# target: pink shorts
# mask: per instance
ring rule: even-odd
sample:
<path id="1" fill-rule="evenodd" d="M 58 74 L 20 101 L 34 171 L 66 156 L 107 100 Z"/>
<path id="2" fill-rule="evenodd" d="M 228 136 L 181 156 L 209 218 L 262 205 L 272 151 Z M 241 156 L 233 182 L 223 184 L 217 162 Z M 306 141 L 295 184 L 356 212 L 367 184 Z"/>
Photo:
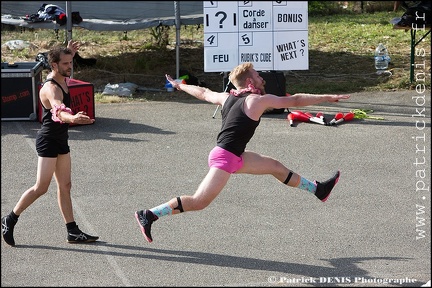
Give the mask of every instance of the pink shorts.
<path id="1" fill-rule="evenodd" d="M 209 167 L 213 167 L 218 168 L 225 171 L 229 173 L 234 173 L 240 169 L 243 165 L 243 161 L 242 157 L 239 157 L 232 153 L 218 146 L 217 146 L 212 149 L 210 153 L 209 152 L 208 163 Z"/>

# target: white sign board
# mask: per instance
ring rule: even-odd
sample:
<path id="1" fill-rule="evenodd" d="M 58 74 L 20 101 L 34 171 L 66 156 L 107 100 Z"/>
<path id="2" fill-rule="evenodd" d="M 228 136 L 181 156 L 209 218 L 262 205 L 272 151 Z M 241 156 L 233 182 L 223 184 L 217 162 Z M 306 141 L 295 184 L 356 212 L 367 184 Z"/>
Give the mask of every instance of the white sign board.
<path id="1" fill-rule="evenodd" d="M 308 1 L 204 1 L 204 72 L 220 72 L 231 71 L 235 66 L 245 62 L 252 62 L 256 71 L 281 70 L 309 70 L 308 51 Z"/>

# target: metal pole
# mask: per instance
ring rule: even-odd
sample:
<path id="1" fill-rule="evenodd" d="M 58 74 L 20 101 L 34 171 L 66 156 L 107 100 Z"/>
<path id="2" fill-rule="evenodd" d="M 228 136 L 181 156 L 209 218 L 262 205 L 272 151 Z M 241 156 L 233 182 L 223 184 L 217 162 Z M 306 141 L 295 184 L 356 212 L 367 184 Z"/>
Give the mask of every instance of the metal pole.
<path id="1" fill-rule="evenodd" d="M 72 39 L 72 14 L 71 1 L 66 1 L 66 12 L 67 20 L 66 25 L 67 31 L 66 40 L 67 42 Z"/>
<path id="2" fill-rule="evenodd" d="M 72 38 L 72 14 L 71 1 L 66 1 L 66 13 L 67 17 L 66 28 L 66 45 Z M 74 70 L 73 69 L 73 64 L 70 78 L 73 78 L 73 74 Z"/>
<path id="3" fill-rule="evenodd" d="M 227 91 L 230 84 L 231 83 L 229 79 L 228 80 L 228 81 L 225 87 L 224 92 L 226 92 Z M 213 118 L 215 118 L 215 116 L 220 106 L 221 105 L 217 105 L 217 106 L 212 117 Z M 224 72 L 224 75 L 223 80 L 226 77 L 227 73 L 228 72 Z"/>
<path id="4" fill-rule="evenodd" d="M 178 74 L 180 74 L 179 69 L 180 71 L 180 63 L 179 59 L 180 47 L 180 31 L 181 27 L 180 18 L 180 1 L 174 1 L 175 18 L 176 34 L 176 79 L 179 79 L 180 75 Z"/>

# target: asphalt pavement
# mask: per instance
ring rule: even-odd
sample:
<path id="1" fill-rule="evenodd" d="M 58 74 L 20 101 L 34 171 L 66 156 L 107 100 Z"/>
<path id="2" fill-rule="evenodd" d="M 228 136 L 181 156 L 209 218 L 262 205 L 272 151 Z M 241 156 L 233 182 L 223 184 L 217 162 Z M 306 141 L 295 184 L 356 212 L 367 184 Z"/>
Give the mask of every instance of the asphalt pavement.
<path id="1" fill-rule="evenodd" d="M 419 287 L 431 281 L 430 185 L 431 157 L 431 121 L 430 92 L 403 91 L 399 92 L 365 92 L 352 94 L 349 100 L 306 107 L 291 108 L 314 113 L 322 111 L 329 119 L 338 112 L 347 112 L 354 109 L 373 109 L 371 116 L 385 119 L 357 119 L 334 126 L 297 122 L 291 127 L 286 119 L 287 113 L 265 115 L 247 148 L 275 158 L 308 179 L 321 181 L 331 177 L 336 170 L 341 170 L 341 177 L 327 202 L 323 203 L 305 191 L 284 186 L 271 176 L 233 175 L 225 188 L 210 206 L 204 210 L 160 218 L 152 227 L 153 243 L 145 242 L 134 216 L 134 212 L 161 204 L 176 196 L 193 193 L 208 171 L 207 157 L 214 144 L 221 124 L 220 113 L 211 118 L 217 106 L 199 101 L 158 101 L 115 104 L 96 104 L 96 122 L 92 125 L 71 127 L 69 132 L 72 160 L 72 193 L 76 222 L 83 231 L 100 236 L 100 240 L 91 244 L 66 244 L 66 229 L 57 205 L 55 181 L 48 191 L 22 214 L 15 229 L 16 247 L 11 247 L 1 240 L 1 286 L 53 286 L 57 287 L 76 286 L 201 286 L 384 287 Z M 36 133 L 41 123 L 24 121 L 1 121 L 1 216 L 9 213 L 24 191 L 35 183 L 37 158 L 34 146 Z"/>

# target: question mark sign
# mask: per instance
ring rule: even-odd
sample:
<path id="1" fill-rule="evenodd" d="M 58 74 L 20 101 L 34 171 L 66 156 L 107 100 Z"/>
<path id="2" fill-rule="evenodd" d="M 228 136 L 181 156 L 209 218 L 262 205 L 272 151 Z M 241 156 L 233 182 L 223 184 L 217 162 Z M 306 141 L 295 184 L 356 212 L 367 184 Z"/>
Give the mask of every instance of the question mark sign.
<path id="1" fill-rule="evenodd" d="M 222 22 L 227 18 L 227 14 L 225 12 L 221 11 L 218 12 L 214 15 L 217 17 L 222 14 L 223 15 L 220 21 L 219 22 L 219 28 L 223 28 Z"/>
<path id="2" fill-rule="evenodd" d="M 304 49 L 300 49 L 300 50 L 302 54 L 303 57 L 304 55 Z"/>

